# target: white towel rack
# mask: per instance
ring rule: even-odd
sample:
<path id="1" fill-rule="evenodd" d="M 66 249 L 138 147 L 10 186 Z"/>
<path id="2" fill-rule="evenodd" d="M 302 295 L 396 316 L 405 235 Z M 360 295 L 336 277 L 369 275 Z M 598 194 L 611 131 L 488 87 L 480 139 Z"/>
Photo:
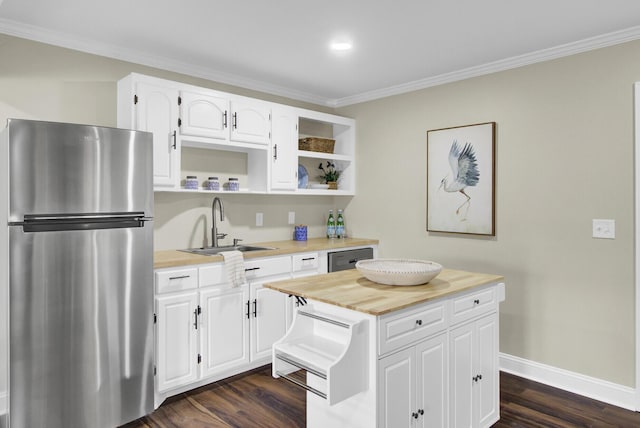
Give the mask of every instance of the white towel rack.
<path id="1" fill-rule="evenodd" d="M 368 342 L 368 320 L 349 320 L 315 311 L 311 304 L 297 312 L 295 320 L 286 335 L 273 345 L 273 376 L 283 378 L 327 400 L 329 405 L 334 405 L 368 388 L 368 368 L 366 351 Z M 288 374 L 301 369 L 307 371 L 307 384 Z"/>

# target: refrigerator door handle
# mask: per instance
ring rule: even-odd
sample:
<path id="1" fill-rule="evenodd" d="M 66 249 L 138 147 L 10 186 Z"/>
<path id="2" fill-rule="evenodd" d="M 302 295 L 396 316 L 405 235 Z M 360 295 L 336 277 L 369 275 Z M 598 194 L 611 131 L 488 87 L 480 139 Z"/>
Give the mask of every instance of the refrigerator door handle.
<path id="1" fill-rule="evenodd" d="M 104 218 L 82 219 L 84 220 L 67 218 L 63 220 L 26 220 L 21 224 L 24 232 L 44 232 L 53 231 L 76 230 L 114 229 L 123 228 L 132 228 L 143 227 L 148 220 L 143 217 L 115 218 Z"/>

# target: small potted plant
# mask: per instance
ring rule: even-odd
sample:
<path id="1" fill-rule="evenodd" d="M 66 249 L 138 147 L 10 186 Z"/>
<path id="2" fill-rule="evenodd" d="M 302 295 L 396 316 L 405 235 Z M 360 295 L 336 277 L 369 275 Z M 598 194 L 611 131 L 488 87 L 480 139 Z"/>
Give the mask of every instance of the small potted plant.
<path id="1" fill-rule="evenodd" d="M 337 182 L 340 176 L 341 172 L 337 170 L 334 163 L 327 161 L 326 166 L 321 162 L 318 167 L 322 172 L 320 176 L 320 179 L 325 181 L 329 186 L 329 189 L 337 189 Z"/>

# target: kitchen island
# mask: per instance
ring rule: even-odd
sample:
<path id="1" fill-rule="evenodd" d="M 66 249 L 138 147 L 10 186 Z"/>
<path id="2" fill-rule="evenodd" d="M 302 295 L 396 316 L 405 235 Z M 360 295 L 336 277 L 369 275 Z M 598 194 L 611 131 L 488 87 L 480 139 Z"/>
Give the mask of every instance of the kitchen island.
<path id="1" fill-rule="evenodd" d="M 498 318 L 498 304 L 506 298 L 502 276 L 445 269 L 428 284 L 405 287 L 381 285 L 368 280 L 356 270 L 352 270 L 268 283 L 264 287 L 308 299 L 308 304 L 298 309 L 293 323 L 286 336 L 273 345 L 273 375 L 288 379 L 307 389 L 307 427 L 489 427 L 499 419 Z M 301 369 L 306 370 L 306 385 L 293 373 Z"/>

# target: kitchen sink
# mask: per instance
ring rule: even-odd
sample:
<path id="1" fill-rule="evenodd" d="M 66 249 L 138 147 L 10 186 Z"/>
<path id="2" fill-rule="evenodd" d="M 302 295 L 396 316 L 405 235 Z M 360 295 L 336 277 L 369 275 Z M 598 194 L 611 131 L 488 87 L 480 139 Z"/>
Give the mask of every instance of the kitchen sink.
<path id="1" fill-rule="evenodd" d="M 209 247 L 195 248 L 180 250 L 181 251 L 203 255 L 216 255 L 222 252 L 227 251 L 231 251 L 236 250 L 242 252 L 246 252 L 266 250 L 273 250 L 277 248 L 271 247 L 258 246 L 242 245 L 229 246 Z"/>

